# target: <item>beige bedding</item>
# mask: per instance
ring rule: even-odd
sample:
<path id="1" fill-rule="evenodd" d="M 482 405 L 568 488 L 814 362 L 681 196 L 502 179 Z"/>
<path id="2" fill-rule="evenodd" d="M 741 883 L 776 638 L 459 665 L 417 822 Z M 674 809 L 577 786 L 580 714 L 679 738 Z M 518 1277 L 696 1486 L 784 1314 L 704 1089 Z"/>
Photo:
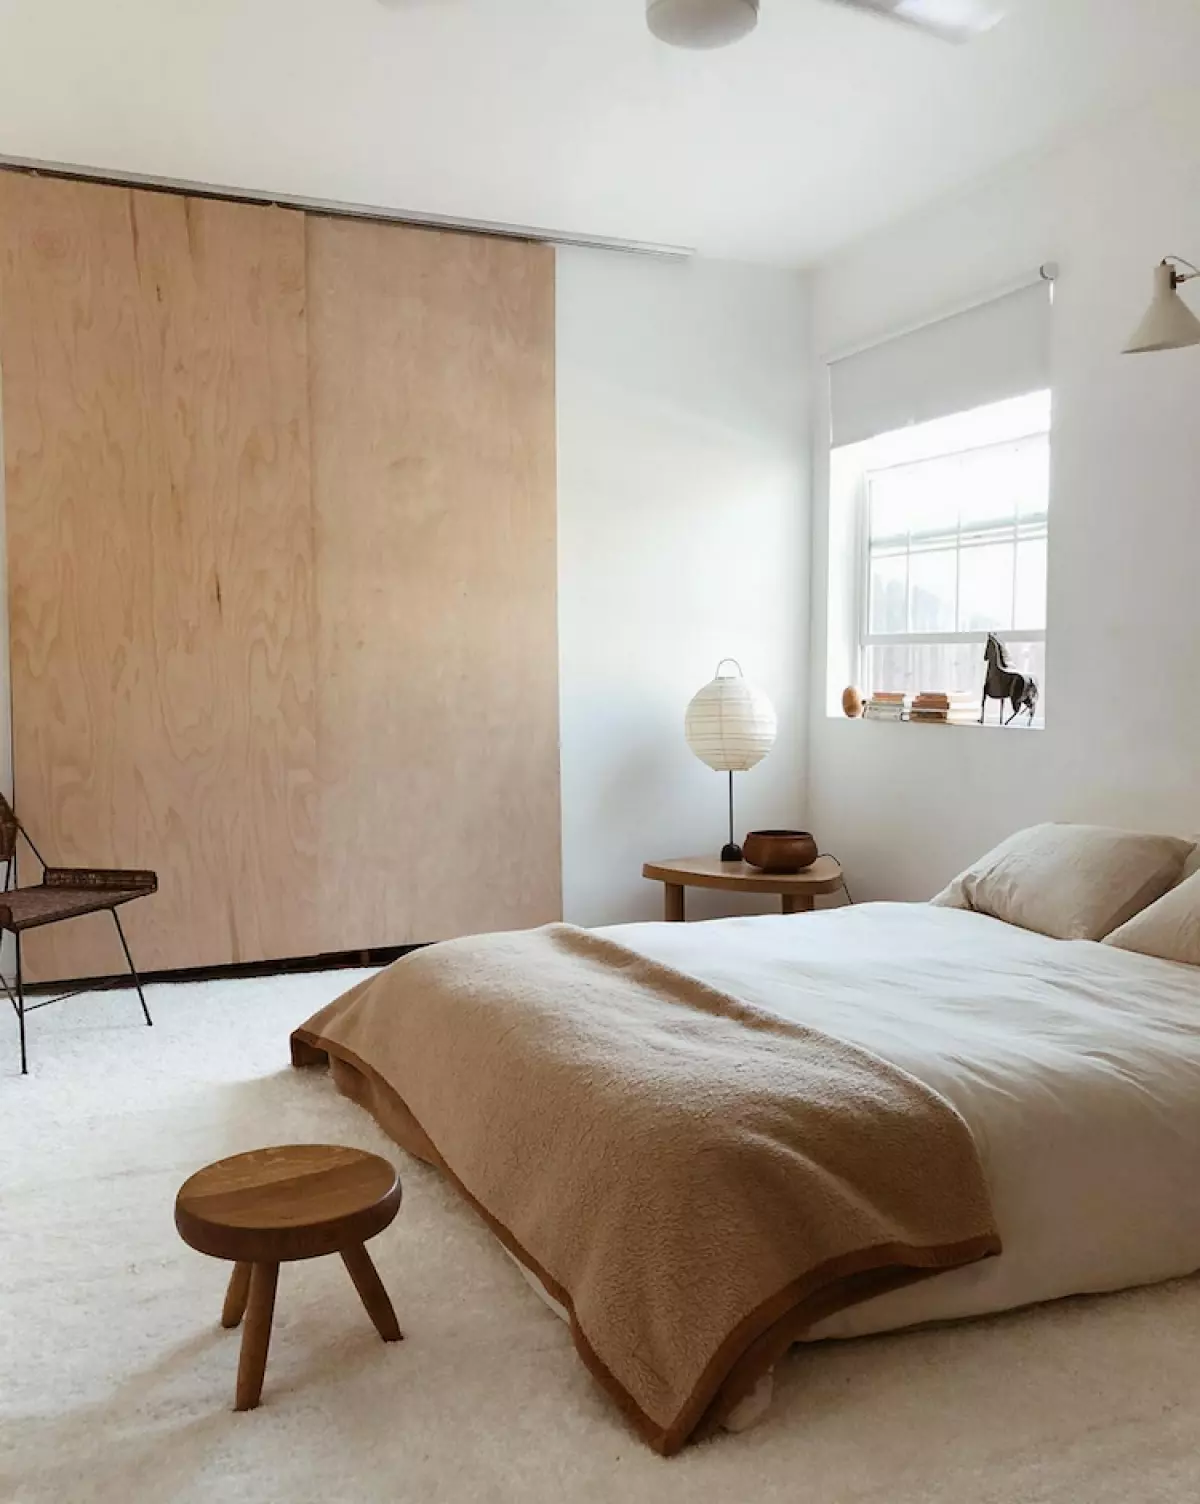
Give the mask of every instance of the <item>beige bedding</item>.
<path id="1" fill-rule="evenodd" d="M 292 1037 L 297 1065 L 331 1058 L 339 1086 L 367 1106 L 400 1143 L 442 1167 L 487 1223 L 569 1313 L 578 1351 L 651 1445 L 667 1454 L 720 1422 L 796 1337 L 832 1311 L 999 1252 L 1000 1245 L 976 1146 L 962 1118 L 939 1093 L 868 1050 L 731 996 L 605 937 L 558 925 L 537 931 L 460 940 L 414 953 L 322 1010 Z"/>

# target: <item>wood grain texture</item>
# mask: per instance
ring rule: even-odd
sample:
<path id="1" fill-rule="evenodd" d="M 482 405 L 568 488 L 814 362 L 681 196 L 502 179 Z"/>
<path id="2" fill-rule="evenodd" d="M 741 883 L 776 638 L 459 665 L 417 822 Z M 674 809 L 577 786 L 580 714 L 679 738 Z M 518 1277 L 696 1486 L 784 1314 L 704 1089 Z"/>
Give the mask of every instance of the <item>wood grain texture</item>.
<path id="1" fill-rule="evenodd" d="M 687 858 L 643 864 L 643 877 L 664 884 L 664 917 L 667 922 L 683 922 L 686 918 L 686 887 L 692 887 L 780 896 L 782 913 L 786 915 L 810 912 L 815 906 L 815 895 L 837 893 L 844 885 L 842 867 L 831 856 L 821 855 L 806 869 L 797 873 L 767 873 L 745 862 L 725 862 L 709 857 Z"/>
<path id="2" fill-rule="evenodd" d="M 357 1244 L 340 1249 L 341 1257 L 368 1315 L 382 1339 L 387 1343 L 402 1340 L 403 1336 L 391 1301 L 365 1245 Z"/>
<path id="3" fill-rule="evenodd" d="M 160 894 L 129 912 L 130 942 L 143 970 L 215 964 L 294 954 L 316 907 L 311 878 L 317 851 L 312 529 L 307 400 L 304 218 L 299 213 L 0 172 L 0 355 L 4 393 L 16 805 L 42 850 L 54 862 L 149 867 L 160 873 Z M 109 924 L 88 917 L 28 939 L 30 980 L 120 971 L 123 963 Z"/>
<path id="4" fill-rule="evenodd" d="M 766 873 L 743 862 L 723 862 L 716 858 L 701 857 L 644 863 L 642 876 L 668 885 L 781 895 L 810 896 L 838 892 L 843 886 L 842 868 L 834 858 L 822 854 L 809 868 L 797 873 Z"/>
<path id="5" fill-rule="evenodd" d="M 396 944 L 547 922 L 561 913 L 557 682 L 553 252 L 542 246 L 311 216 L 307 222 L 311 423 L 318 593 L 319 766 L 325 902 L 320 933 L 324 950 Z"/>
<path id="6" fill-rule="evenodd" d="M 221 1323 L 224 1328 L 233 1329 L 239 1325 L 245 1313 L 249 1292 L 253 1265 L 244 1261 L 235 1263 L 228 1285 L 222 1312 Z"/>
<path id="7" fill-rule="evenodd" d="M 255 1409 L 260 1401 L 269 1347 L 278 1282 L 279 1267 L 277 1263 L 255 1263 L 251 1269 L 246 1316 L 236 1381 L 235 1411 L 245 1411 Z"/>
<path id="8" fill-rule="evenodd" d="M 542 922 L 560 915 L 556 590 L 553 252 L 532 246 L 0 171 L 0 359 L 4 385 L 16 807 L 51 861 L 154 868 L 161 892 L 130 913 L 130 942 L 142 970 L 203 966 L 416 942 Z M 92 916 L 29 938 L 30 981 L 123 970 L 115 938 Z"/>
<path id="9" fill-rule="evenodd" d="M 395 1168 L 384 1158 L 349 1147 L 329 1145 L 286 1145 L 242 1153 L 211 1164 L 192 1175 L 178 1191 L 175 1209 L 176 1228 L 185 1242 L 203 1253 L 241 1263 L 280 1263 L 324 1256 L 367 1241 L 392 1223 L 401 1205 L 402 1189 Z"/>

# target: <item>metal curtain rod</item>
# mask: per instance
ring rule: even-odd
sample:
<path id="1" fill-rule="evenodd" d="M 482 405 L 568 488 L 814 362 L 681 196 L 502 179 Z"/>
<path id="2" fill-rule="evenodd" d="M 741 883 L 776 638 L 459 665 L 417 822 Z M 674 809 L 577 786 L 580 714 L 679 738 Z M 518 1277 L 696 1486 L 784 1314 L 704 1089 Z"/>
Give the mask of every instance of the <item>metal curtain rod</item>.
<path id="1" fill-rule="evenodd" d="M 321 215 L 407 225 L 436 230 L 555 245 L 596 249 L 673 260 L 684 260 L 696 254 L 693 247 L 575 233 L 542 228 L 314 198 L 293 194 L 279 194 L 130 172 L 113 172 L 100 168 L 10 156 L 0 153 L 0 168 L 50 177 L 166 192 L 176 194 L 290 208 Z"/>

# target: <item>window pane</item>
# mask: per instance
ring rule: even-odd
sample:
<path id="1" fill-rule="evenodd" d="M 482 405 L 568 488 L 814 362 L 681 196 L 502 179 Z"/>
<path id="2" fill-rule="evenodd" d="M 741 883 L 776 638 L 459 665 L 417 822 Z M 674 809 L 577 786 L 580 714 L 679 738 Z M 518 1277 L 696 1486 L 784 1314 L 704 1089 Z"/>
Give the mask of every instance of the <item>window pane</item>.
<path id="1" fill-rule="evenodd" d="M 958 631 L 1004 630 L 1012 626 L 1015 544 L 1007 543 L 962 548 L 961 552 L 958 618 Z"/>
<path id="2" fill-rule="evenodd" d="M 907 541 L 911 534 L 919 538 L 937 534 L 957 535 L 958 489 L 955 475 L 944 458 L 922 463 L 900 466 L 873 474 L 869 479 L 871 506 L 870 533 L 872 540 Z"/>
<path id="3" fill-rule="evenodd" d="M 909 613 L 907 630 L 916 633 L 956 631 L 957 553 L 953 548 L 911 553 L 909 564 Z"/>
<path id="4" fill-rule="evenodd" d="M 871 541 L 907 547 L 909 528 L 910 492 L 905 477 L 899 472 L 889 472 L 878 478 L 872 478 L 869 487 L 870 511 L 869 528 Z"/>
<path id="5" fill-rule="evenodd" d="M 870 628 L 871 633 L 905 632 L 907 619 L 907 557 L 903 553 L 872 557 L 871 563 L 870 604 Z"/>
<path id="6" fill-rule="evenodd" d="M 1020 467 L 1020 482 L 1018 502 L 1019 515 L 1023 518 L 1046 515 L 1048 511 L 1050 471 L 1050 444 L 1048 434 L 1024 442 L 1020 447 L 1019 461 Z"/>
<path id="7" fill-rule="evenodd" d="M 1014 628 L 1027 630 L 1046 630 L 1047 557 L 1047 540 L 1043 537 L 1018 543 L 1016 557 L 1016 598 Z"/>

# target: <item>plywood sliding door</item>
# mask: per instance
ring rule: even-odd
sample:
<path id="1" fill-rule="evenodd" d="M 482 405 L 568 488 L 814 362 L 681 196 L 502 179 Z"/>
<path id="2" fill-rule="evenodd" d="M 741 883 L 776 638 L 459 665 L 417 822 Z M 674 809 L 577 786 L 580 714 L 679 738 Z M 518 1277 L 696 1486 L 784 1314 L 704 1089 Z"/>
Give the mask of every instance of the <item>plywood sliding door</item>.
<path id="1" fill-rule="evenodd" d="M 179 969 L 397 944 L 546 921 L 560 914 L 556 586 L 553 252 L 540 247 L 0 171 L 0 357 L 5 445 L 16 804 L 39 844 L 55 862 L 147 866 L 160 872 L 161 894 L 127 911 L 136 955 L 144 969 Z M 88 917 L 29 938 L 30 977 L 76 977 L 122 969 L 107 918 Z"/>
<path id="2" fill-rule="evenodd" d="M 161 893 L 126 911 L 135 953 L 145 969 L 207 965 L 301 951 L 317 906 L 312 879 L 318 848 L 314 603 L 305 303 L 305 219 L 300 213 L 0 173 L 0 341 L 6 462 L 15 792 L 18 810 L 52 861 L 151 866 L 160 872 Z M 88 917 L 29 937 L 29 975 L 56 977 L 119 971 L 122 964 L 107 917 Z"/>
<path id="3" fill-rule="evenodd" d="M 317 580 L 319 770 L 324 944 L 328 949 L 423 940 L 549 921 L 561 914 L 557 683 L 553 251 L 545 247 L 328 218 L 308 221 L 309 358 Z"/>

